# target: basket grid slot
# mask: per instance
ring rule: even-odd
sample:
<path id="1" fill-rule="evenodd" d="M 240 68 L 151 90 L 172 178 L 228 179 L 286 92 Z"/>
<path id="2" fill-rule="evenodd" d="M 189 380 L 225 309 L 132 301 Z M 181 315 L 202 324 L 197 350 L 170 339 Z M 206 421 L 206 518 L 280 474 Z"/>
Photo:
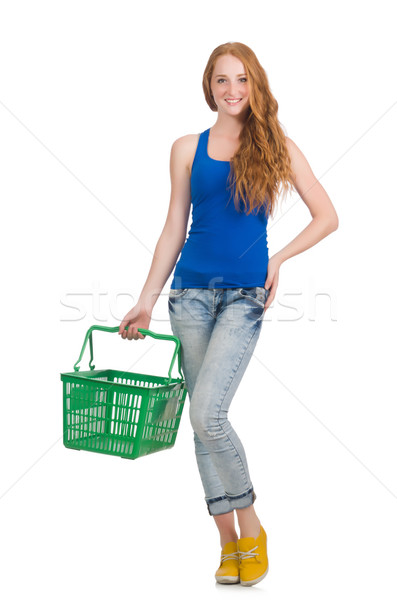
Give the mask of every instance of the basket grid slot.
<path id="1" fill-rule="evenodd" d="M 81 439 L 100 434 L 104 432 L 106 408 L 106 390 L 102 389 L 91 389 L 93 388 L 67 383 L 67 395 L 66 402 L 68 411 L 67 416 L 67 421 L 69 428 L 69 439 Z"/>
<path id="2" fill-rule="evenodd" d="M 112 412 L 110 430 L 111 434 L 122 436 L 135 436 L 139 416 L 139 412 L 141 405 L 142 395 L 113 391 Z"/>

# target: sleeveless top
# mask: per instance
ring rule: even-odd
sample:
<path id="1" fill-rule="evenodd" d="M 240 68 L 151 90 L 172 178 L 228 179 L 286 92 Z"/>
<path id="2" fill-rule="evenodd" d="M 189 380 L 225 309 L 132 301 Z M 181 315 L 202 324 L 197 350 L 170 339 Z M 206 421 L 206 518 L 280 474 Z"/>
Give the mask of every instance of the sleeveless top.
<path id="1" fill-rule="evenodd" d="M 210 128 L 200 134 L 192 167 L 190 184 L 192 208 L 192 223 L 186 240 L 176 265 L 170 289 L 189 288 L 228 288 L 264 286 L 267 274 L 268 258 L 267 235 L 267 219 L 263 210 L 247 215 L 244 211 L 238 212 L 235 207 L 228 180 L 230 169 L 230 161 L 219 161 L 209 157 L 207 149 Z"/>

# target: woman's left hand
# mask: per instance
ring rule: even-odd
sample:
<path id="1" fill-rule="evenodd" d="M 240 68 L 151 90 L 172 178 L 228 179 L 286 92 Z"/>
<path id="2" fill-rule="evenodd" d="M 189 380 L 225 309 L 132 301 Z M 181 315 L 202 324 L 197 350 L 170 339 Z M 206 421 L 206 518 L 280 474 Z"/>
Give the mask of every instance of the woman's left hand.
<path id="1" fill-rule="evenodd" d="M 269 308 L 273 301 L 275 296 L 278 285 L 279 277 L 279 270 L 282 262 L 277 255 L 273 255 L 269 260 L 268 264 L 266 281 L 265 282 L 265 289 L 270 289 L 270 293 L 266 301 L 265 306 L 265 311 Z"/>

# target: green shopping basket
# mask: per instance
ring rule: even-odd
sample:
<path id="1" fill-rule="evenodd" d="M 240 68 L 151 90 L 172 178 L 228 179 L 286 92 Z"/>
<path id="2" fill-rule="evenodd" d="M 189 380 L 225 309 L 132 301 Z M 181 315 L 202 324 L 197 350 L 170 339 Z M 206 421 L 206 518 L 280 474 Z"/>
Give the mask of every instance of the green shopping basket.
<path id="1" fill-rule="evenodd" d="M 118 332 L 120 327 L 91 326 L 87 332 L 79 358 L 74 366 L 74 372 L 60 374 L 63 385 L 63 443 L 66 448 L 90 451 L 133 459 L 174 446 L 187 392 L 186 386 L 181 370 L 181 356 L 180 341 L 176 336 L 157 334 L 149 330 L 138 328 L 139 332 L 157 339 L 174 341 L 176 345 L 167 377 L 148 375 L 108 369 L 96 370 L 93 364 L 93 350 L 92 331 L 97 330 L 111 332 Z M 90 347 L 90 371 L 80 371 L 78 364 L 82 359 L 88 340 Z M 180 378 L 172 378 L 171 373 L 177 356 Z"/>

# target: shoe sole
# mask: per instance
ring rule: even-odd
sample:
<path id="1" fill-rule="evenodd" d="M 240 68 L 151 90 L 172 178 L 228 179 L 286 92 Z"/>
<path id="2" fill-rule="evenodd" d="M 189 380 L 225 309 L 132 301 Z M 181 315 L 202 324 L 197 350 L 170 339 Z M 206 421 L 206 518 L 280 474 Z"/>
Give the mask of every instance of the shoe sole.
<path id="1" fill-rule="evenodd" d="M 263 580 L 264 578 L 267 574 L 269 569 L 269 564 L 264 574 L 257 578 L 258 579 L 252 580 L 244 581 L 240 579 L 240 584 L 244 586 L 251 586 L 256 584 Z"/>
<path id="2" fill-rule="evenodd" d="M 223 584 L 236 584 L 240 582 L 240 580 L 239 576 L 217 576 L 215 577 L 217 582 Z"/>

